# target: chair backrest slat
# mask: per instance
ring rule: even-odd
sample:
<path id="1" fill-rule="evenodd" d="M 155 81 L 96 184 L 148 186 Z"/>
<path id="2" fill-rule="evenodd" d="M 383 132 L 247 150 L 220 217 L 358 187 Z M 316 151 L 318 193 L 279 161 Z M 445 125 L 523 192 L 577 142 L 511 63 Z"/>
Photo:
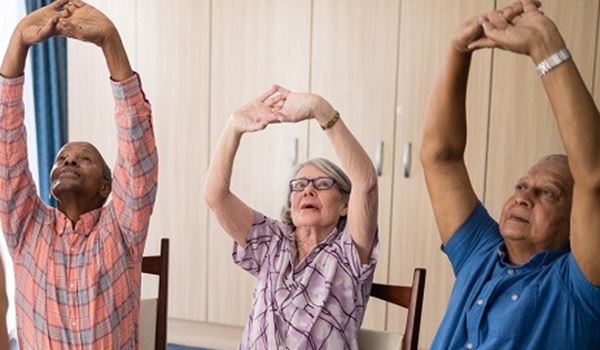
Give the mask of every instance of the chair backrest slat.
<path id="1" fill-rule="evenodd" d="M 166 350 L 167 332 L 167 314 L 168 292 L 168 280 L 169 258 L 169 239 L 163 238 L 161 241 L 161 252 L 159 256 L 144 256 L 142 262 L 142 273 L 154 274 L 159 276 L 159 286 L 156 315 L 155 350 Z"/>
<path id="2" fill-rule="evenodd" d="M 415 268 L 413 276 L 413 281 L 411 286 L 398 286 L 373 283 L 371 290 L 371 296 L 403 307 L 408 309 L 408 311 L 402 345 L 402 350 L 417 350 L 419 338 L 422 309 L 424 295 L 426 270 L 422 268 Z"/>

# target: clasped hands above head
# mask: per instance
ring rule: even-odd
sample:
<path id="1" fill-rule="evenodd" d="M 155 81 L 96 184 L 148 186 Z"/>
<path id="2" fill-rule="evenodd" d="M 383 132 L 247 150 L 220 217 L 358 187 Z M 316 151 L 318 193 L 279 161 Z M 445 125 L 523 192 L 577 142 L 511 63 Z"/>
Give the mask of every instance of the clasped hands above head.
<path id="1" fill-rule="evenodd" d="M 483 48 L 498 48 L 529 56 L 537 63 L 551 54 L 564 48 L 565 45 L 555 25 L 541 10 L 541 3 L 536 0 L 519 0 L 506 7 L 488 12 L 470 19 L 461 25 L 452 38 L 452 45 L 457 51 L 468 53 Z"/>
<path id="2" fill-rule="evenodd" d="M 333 107 L 325 100 L 319 96 L 314 94 L 293 92 L 279 85 L 273 85 L 270 89 L 257 97 L 247 102 L 235 110 L 230 117 L 230 125 L 239 133 L 259 131 L 265 128 L 270 124 L 285 122 L 297 122 L 309 119 L 316 119 L 321 125 L 335 114 Z"/>
<path id="3" fill-rule="evenodd" d="M 41 8 L 33 12 L 22 20 L 19 24 L 20 41 L 23 45 L 28 46 L 41 42 L 53 36 L 63 36 L 83 41 L 90 42 L 102 47 L 106 42 L 116 31 L 114 24 L 102 13 L 93 7 L 80 0 L 57 0 L 50 5 Z"/>

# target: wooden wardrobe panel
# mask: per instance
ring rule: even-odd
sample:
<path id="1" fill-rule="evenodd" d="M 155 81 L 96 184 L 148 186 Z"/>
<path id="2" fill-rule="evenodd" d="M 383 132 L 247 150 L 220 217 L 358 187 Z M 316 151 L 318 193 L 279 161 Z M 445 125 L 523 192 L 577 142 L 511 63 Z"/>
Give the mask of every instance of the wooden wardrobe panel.
<path id="1" fill-rule="evenodd" d="M 160 237 L 169 237 L 171 253 L 169 284 L 169 317 L 200 321 L 206 321 L 207 307 L 208 235 L 207 231 L 208 213 L 202 194 L 209 154 L 209 80 L 210 0 L 175 0 L 166 2 L 161 0 L 145 0 L 137 7 L 137 23 L 138 71 L 143 79 L 144 90 L 152 105 L 154 128 L 159 156 L 159 182 L 157 198 L 146 245 L 146 254 L 159 253 Z M 150 284 L 144 291 L 156 291 L 157 286 Z"/>

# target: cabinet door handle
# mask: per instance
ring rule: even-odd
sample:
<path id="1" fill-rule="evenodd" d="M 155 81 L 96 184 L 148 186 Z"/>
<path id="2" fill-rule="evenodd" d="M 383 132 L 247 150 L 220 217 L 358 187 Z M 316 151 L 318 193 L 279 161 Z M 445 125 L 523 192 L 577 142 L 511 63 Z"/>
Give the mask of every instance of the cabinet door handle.
<path id="1" fill-rule="evenodd" d="M 383 141 L 380 141 L 377 146 L 376 149 L 374 159 L 376 173 L 379 178 L 382 174 L 383 151 L 384 144 Z"/>
<path id="2" fill-rule="evenodd" d="M 298 142 L 299 144 L 298 138 L 294 138 L 291 144 L 291 153 L 290 151 L 291 159 L 291 165 L 293 166 L 297 165 L 298 161 Z"/>
<path id="3" fill-rule="evenodd" d="M 412 159 L 412 146 L 411 142 L 407 142 L 404 148 L 403 161 L 403 172 L 404 178 L 409 178 L 410 176 L 410 171 Z"/>

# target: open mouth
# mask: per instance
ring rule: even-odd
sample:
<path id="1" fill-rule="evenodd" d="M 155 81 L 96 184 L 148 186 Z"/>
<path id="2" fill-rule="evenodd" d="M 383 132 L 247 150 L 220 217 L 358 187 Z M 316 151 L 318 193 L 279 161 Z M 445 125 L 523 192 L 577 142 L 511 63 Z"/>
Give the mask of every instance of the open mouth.
<path id="1" fill-rule="evenodd" d="M 301 207 L 301 209 L 306 210 L 317 210 L 320 209 L 316 206 L 311 204 L 303 204 Z"/>

